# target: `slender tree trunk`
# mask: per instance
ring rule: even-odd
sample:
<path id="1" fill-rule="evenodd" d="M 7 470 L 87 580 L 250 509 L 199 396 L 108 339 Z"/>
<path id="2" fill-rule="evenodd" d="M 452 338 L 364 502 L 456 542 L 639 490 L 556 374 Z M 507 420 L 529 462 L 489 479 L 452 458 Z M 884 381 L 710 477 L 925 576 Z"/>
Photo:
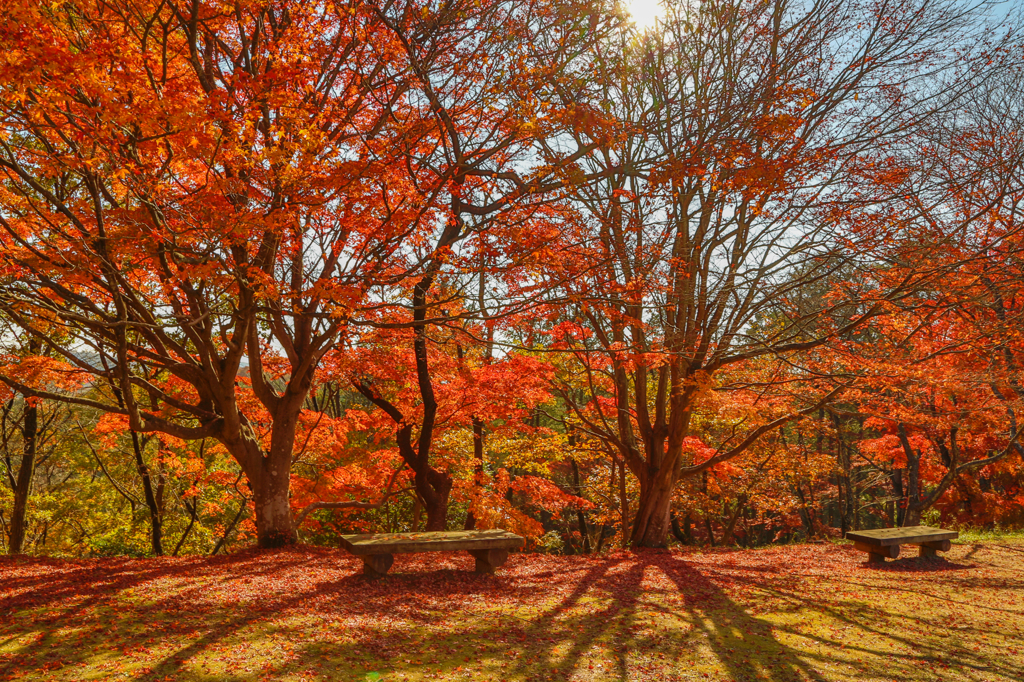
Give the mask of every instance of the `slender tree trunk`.
<path id="1" fill-rule="evenodd" d="M 238 511 L 220 539 L 219 539 L 214 548 L 211 552 L 211 556 L 216 555 L 222 548 L 226 546 L 229 537 L 244 513 L 248 503 L 247 499 L 243 497 Z"/>
<path id="2" fill-rule="evenodd" d="M 850 509 L 852 529 L 856 531 L 860 530 L 860 501 L 859 496 L 860 492 L 857 486 L 855 475 L 855 471 L 851 468 L 850 476 L 848 478 L 848 498 L 851 502 Z"/>
<path id="3" fill-rule="evenodd" d="M 150 524 L 151 552 L 155 555 L 159 556 L 163 554 L 162 543 L 162 531 L 159 506 L 155 495 L 149 470 L 143 455 L 144 448 L 140 441 L 138 432 L 130 426 L 129 430 L 136 469 L 140 476 L 144 493 L 144 497 L 150 516 Z M 111 381 L 111 386 L 120 407 L 125 408 L 127 404 L 124 389 L 115 382 Z"/>
<path id="4" fill-rule="evenodd" d="M 893 519 L 893 524 L 896 528 L 904 526 L 905 508 L 905 497 L 903 481 L 903 469 L 893 469 L 890 473 L 890 479 L 892 486 L 895 499 Z"/>
<path id="5" fill-rule="evenodd" d="M 809 540 L 814 538 L 814 527 L 812 519 L 805 495 L 802 488 L 798 480 L 792 487 L 800 503 L 798 510 L 802 522 L 805 528 Z"/>
<path id="6" fill-rule="evenodd" d="M 704 521 L 708 544 L 713 547 L 717 545 L 716 544 L 715 537 L 713 531 L 713 525 L 709 514 L 705 514 L 703 519 Z"/>
<path id="7" fill-rule="evenodd" d="M 14 501 L 10 525 L 10 536 L 8 550 L 11 555 L 23 553 L 25 540 L 27 508 L 33 478 L 38 439 L 38 405 L 34 400 L 26 399 L 23 415 L 22 433 L 23 439 L 23 456 L 18 472 L 14 494 Z"/>
<path id="8" fill-rule="evenodd" d="M 484 469 L 484 426 L 483 421 L 479 418 L 473 415 L 472 423 L 474 438 L 474 476 L 473 485 L 474 491 L 478 493 L 482 487 L 483 483 Z M 464 527 L 465 530 L 474 530 L 476 527 L 476 519 L 472 508 L 469 509 Z"/>
<path id="9" fill-rule="evenodd" d="M 904 425 L 900 424 L 898 428 L 898 434 L 907 458 L 906 507 L 902 526 L 915 526 L 920 524 L 921 510 L 919 506 L 920 500 L 920 455 L 911 446 Z"/>
<path id="10" fill-rule="evenodd" d="M 412 515 L 413 516 L 412 525 L 412 532 L 417 532 L 419 528 L 423 505 L 418 495 L 414 495 L 414 499 Z"/>
<path id="11" fill-rule="evenodd" d="M 179 552 L 193 528 L 198 516 L 198 498 L 194 504 L 189 504 L 187 500 L 182 499 L 183 504 L 189 512 L 190 516 L 189 523 L 179 539 L 173 551 L 172 556 L 178 556 Z"/>
<path id="12" fill-rule="evenodd" d="M 723 545 L 735 543 L 734 536 L 735 527 L 743 511 L 747 501 L 747 496 L 744 494 L 737 499 L 736 507 L 734 511 L 728 519 L 724 527 L 722 543 Z"/>
<path id="13" fill-rule="evenodd" d="M 842 537 L 846 536 L 847 532 L 851 530 L 850 520 L 851 516 L 850 481 L 850 464 L 844 450 L 840 419 L 833 413 L 831 417 L 836 434 L 834 438 L 837 468 L 837 496 L 840 528 Z"/>
<path id="14" fill-rule="evenodd" d="M 619 463 L 619 479 L 620 517 L 622 538 L 621 544 L 624 549 L 629 545 L 629 506 L 626 489 L 625 474 L 625 462 Z"/>
<path id="15" fill-rule="evenodd" d="M 144 498 L 148 508 L 150 517 L 151 539 L 151 551 L 153 555 L 159 556 L 163 555 L 162 540 L 162 529 L 161 516 L 158 501 L 155 495 L 149 468 L 143 456 L 144 444 L 140 442 L 139 434 L 133 430 L 129 430 L 132 444 L 136 467 L 141 479 L 144 493 Z"/>
<path id="16" fill-rule="evenodd" d="M 692 520 L 689 511 L 684 517 L 682 524 L 679 523 L 677 518 L 674 513 L 670 515 L 672 533 L 679 542 L 684 545 L 691 545 L 693 541 L 692 532 Z"/>
<path id="17" fill-rule="evenodd" d="M 585 515 L 582 509 L 577 508 L 576 513 L 579 530 L 581 535 L 583 552 L 589 554 L 592 550 L 589 533 L 586 520 Z M 577 497 L 582 497 L 582 489 L 578 464 L 574 458 L 570 458 L 570 462 L 573 475 L 574 493 Z"/>
<path id="18" fill-rule="evenodd" d="M 474 440 L 474 479 L 473 483 L 474 491 L 479 496 L 484 484 L 484 444 L 485 432 L 483 419 L 473 414 L 472 421 Z M 478 281 L 477 304 L 479 314 L 486 316 L 488 312 L 486 297 L 486 272 L 484 254 L 481 253 L 480 271 Z M 486 333 L 486 343 L 484 359 L 484 363 L 489 365 L 493 357 L 494 331 L 493 325 L 488 325 Z M 467 517 L 465 525 L 465 530 L 475 530 L 477 521 L 471 507 Z M 457 346 L 460 365 L 464 360 L 461 345 Z"/>
<path id="19" fill-rule="evenodd" d="M 598 555 L 601 553 L 604 543 L 607 537 L 608 528 L 609 527 L 602 523 L 598 536 L 595 551 Z"/>

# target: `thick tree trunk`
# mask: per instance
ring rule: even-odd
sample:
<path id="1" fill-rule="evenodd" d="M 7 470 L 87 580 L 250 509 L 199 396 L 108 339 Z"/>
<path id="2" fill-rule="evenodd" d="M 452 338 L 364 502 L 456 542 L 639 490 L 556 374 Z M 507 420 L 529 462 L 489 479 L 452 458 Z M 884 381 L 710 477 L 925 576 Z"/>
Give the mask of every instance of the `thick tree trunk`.
<path id="1" fill-rule="evenodd" d="M 294 441 L 294 426 L 288 418 L 279 418 L 275 420 L 269 452 L 265 452 L 252 436 L 244 436 L 238 441 L 228 445 L 229 449 L 237 450 L 236 459 L 241 462 L 252 493 L 257 531 L 257 545 L 262 548 L 273 548 L 293 544 L 298 541 L 290 506 L 290 472 Z M 246 423 L 245 430 L 252 430 Z"/>
<path id="2" fill-rule="evenodd" d="M 447 531 L 447 516 L 452 480 L 447 474 L 428 467 L 421 472 L 416 473 L 414 481 L 417 493 L 423 500 L 427 518 L 425 531 Z"/>
<path id="3" fill-rule="evenodd" d="M 641 481 L 642 489 L 637 511 L 634 518 L 630 542 L 633 547 L 653 547 L 662 548 L 667 546 L 667 540 L 671 527 L 670 517 L 671 505 L 676 481 L 672 467 L 664 467 L 655 472 L 646 486 Z"/>
<path id="4" fill-rule="evenodd" d="M 443 496 L 439 495 L 433 502 L 426 507 L 426 511 L 427 517 L 425 530 L 429 532 L 434 531 L 443 531 L 447 530 L 447 516 L 449 496 L 446 492 Z"/>
<path id="5" fill-rule="evenodd" d="M 38 406 L 31 401 L 26 400 L 23 416 L 22 432 L 23 438 L 23 454 L 17 477 L 14 493 L 14 501 L 11 518 L 8 550 L 11 555 L 23 553 L 26 530 L 26 521 L 28 501 L 34 470 L 38 438 Z"/>
<path id="6" fill-rule="evenodd" d="M 297 535 L 294 527 L 289 500 L 290 468 L 285 464 L 273 464 L 271 458 L 266 458 L 261 464 L 262 473 L 254 480 L 250 478 L 253 495 L 258 546 L 262 548 L 273 548 L 292 544 L 297 541 Z"/>

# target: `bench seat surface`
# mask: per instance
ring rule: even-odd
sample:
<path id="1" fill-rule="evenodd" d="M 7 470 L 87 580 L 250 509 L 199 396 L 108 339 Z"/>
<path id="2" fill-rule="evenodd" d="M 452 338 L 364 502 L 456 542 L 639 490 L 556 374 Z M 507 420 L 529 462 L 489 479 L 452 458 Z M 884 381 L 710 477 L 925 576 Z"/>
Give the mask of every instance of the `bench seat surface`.
<path id="1" fill-rule="evenodd" d="M 381 554 L 414 553 L 419 552 L 500 549 L 511 549 L 523 547 L 526 541 L 521 536 L 502 530 L 486 530 L 482 531 L 457 531 L 345 535 L 340 538 L 341 547 L 358 556 Z"/>
<path id="2" fill-rule="evenodd" d="M 845 535 L 847 539 L 878 546 L 884 546 L 957 539 L 958 531 L 951 531 L 925 526 L 913 526 L 902 528 L 894 528 L 849 532 Z"/>

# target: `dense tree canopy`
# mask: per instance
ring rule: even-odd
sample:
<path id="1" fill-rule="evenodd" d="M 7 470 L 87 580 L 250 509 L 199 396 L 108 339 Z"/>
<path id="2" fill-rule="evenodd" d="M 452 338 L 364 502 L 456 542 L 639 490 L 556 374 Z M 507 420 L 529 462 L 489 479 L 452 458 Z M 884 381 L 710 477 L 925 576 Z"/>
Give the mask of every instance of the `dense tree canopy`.
<path id="1" fill-rule="evenodd" d="M 1019 443 L 1022 345 L 1021 201 L 1024 197 L 1024 107 L 1018 87 L 1024 52 L 1017 25 L 987 4 L 956 0 L 667 2 L 659 25 L 641 32 L 615 4 L 598 0 L 469 0 L 369 2 L 82 0 L 55 5 L 13 0 L 0 9 L 0 383 L 4 485 L 0 489 L 0 535 L 8 552 L 217 552 L 241 541 L 273 546 L 350 531 L 504 527 L 528 535 L 537 547 L 574 552 L 693 541 L 754 543 L 940 517 L 947 524 L 1024 524 L 1024 444 Z"/>

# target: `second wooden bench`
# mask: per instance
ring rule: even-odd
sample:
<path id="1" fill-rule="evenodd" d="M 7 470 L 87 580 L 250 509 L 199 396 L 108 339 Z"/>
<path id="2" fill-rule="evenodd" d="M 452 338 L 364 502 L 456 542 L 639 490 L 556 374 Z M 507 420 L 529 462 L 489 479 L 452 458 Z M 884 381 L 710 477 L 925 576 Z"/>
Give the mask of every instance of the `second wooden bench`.
<path id="1" fill-rule="evenodd" d="M 901 528 L 895 528 L 850 532 L 846 533 L 846 538 L 854 541 L 854 547 L 868 554 L 867 559 L 869 563 L 884 562 L 886 558 L 897 559 L 900 553 L 900 545 L 915 545 L 919 547 L 919 555 L 923 557 L 935 557 L 939 551 L 948 551 L 951 546 L 951 540 L 958 538 L 958 532 L 925 526 L 912 526 Z"/>

